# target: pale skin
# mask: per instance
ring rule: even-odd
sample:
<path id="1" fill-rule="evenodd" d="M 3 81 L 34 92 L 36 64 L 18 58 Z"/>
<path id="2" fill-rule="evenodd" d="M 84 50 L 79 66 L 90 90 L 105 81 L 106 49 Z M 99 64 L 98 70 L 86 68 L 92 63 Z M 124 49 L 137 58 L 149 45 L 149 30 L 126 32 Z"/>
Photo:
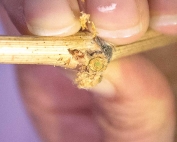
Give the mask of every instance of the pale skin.
<path id="1" fill-rule="evenodd" d="M 18 74 L 21 91 L 27 109 L 41 137 L 44 142 L 111 142 L 174 142 L 175 132 L 175 102 L 173 93 L 171 87 L 163 73 L 152 63 L 145 57 L 141 55 L 137 55 L 128 57 L 110 63 L 104 74 L 103 82 L 91 90 L 78 90 L 68 78 L 68 71 L 50 66 L 37 66 L 22 65 L 17 67 Z M 149 25 L 154 29 L 165 34 L 177 35 L 177 27 L 175 20 L 177 21 L 177 1 L 175 0 L 118 0 L 85 0 L 85 3 L 80 2 L 80 4 L 75 0 L 1 0 L 1 1 L 13 22 L 21 34 L 50 35 L 58 35 L 63 36 L 75 34 L 80 29 L 79 18 L 79 7 L 87 13 L 91 13 L 91 18 L 98 30 L 99 36 L 110 42 L 117 44 L 123 44 L 130 43 L 139 39 L 146 31 Z"/>

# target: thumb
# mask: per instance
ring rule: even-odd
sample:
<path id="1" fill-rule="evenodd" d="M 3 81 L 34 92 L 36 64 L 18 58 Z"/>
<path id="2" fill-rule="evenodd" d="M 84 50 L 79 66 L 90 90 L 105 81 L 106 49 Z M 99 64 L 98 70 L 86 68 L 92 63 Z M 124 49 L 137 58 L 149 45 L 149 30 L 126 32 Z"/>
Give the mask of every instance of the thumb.
<path id="1" fill-rule="evenodd" d="M 171 90 L 168 84 L 161 73 L 148 61 L 144 58 L 140 56 L 131 56 L 131 57 L 122 59 L 119 61 L 111 63 L 108 68 L 105 74 L 105 80 L 100 85 L 93 89 L 93 91 L 96 95 L 95 96 L 96 112 L 97 110 L 96 117 L 104 133 L 105 142 L 111 142 L 115 141 L 128 142 L 170 142 L 174 141 L 175 117 L 174 102 L 174 98 Z"/>

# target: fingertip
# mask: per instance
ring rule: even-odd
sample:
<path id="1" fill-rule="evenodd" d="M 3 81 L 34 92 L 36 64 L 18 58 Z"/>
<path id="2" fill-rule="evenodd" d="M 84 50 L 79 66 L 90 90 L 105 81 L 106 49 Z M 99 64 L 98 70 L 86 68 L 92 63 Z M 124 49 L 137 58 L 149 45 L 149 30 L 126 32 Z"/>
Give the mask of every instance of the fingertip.
<path id="1" fill-rule="evenodd" d="M 32 34 L 44 36 L 49 36 L 58 35 L 65 36 L 73 34 L 79 31 L 80 27 L 79 18 L 79 8 L 76 0 L 74 1 L 65 1 L 59 0 L 57 1 L 53 0 L 49 1 L 37 0 L 39 1 L 33 0 L 29 0 L 31 1 L 26 0 L 24 4 L 24 10 L 27 26 L 29 30 Z"/>
<path id="2" fill-rule="evenodd" d="M 159 15 L 157 16 L 152 16 L 150 22 L 150 27 L 156 31 L 157 31 L 164 34 L 171 35 L 176 35 L 177 33 L 177 15 Z"/>
<path id="3" fill-rule="evenodd" d="M 150 12 L 151 17 L 150 20 L 150 27 L 155 30 L 161 33 L 171 35 L 177 35 L 177 4 L 175 0 L 163 1 L 165 0 L 149 0 Z"/>
<path id="4" fill-rule="evenodd" d="M 121 44 L 125 44 L 130 43 L 139 39 L 146 31 L 149 23 L 149 19 L 148 6 L 147 1 L 126 0 L 122 1 L 121 0 L 115 1 L 110 2 L 110 1 L 103 0 L 100 0 L 96 1 L 86 1 L 86 12 L 90 14 L 91 15 L 91 19 L 94 23 L 99 37 L 101 37 L 106 40 L 112 43 L 120 45 Z"/>

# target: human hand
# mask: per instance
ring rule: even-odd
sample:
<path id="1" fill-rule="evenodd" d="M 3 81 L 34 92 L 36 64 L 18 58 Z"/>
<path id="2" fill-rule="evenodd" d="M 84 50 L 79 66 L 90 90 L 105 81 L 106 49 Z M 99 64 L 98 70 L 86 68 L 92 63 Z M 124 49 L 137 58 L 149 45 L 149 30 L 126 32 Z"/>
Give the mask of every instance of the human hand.
<path id="1" fill-rule="evenodd" d="M 170 142 L 174 141 L 175 118 L 174 101 L 173 95 L 170 87 L 162 73 L 152 64 L 142 56 L 138 55 L 120 59 L 122 60 L 111 62 L 104 75 L 103 82 L 93 89 L 89 91 L 79 90 L 63 75 L 66 72 L 57 68 L 45 66 L 18 66 L 19 82 L 22 88 L 22 95 L 34 122 L 44 140 L 48 142 L 63 141 L 81 141 L 88 142 L 93 141 L 97 142 L 102 141 L 108 142 L 113 141 L 129 142 L 133 141 L 140 142 L 166 142 Z M 2 1 L 16 26 L 23 34 L 30 33 L 41 35 L 62 35 L 60 36 L 70 35 L 77 32 L 80 27 L 77 16 L 74 17 L 72 11 L 74 11 L 75 15 L 80 15 L 76 1 L 70 0 L 70 8 L 65 1 L 56 0 L 44 1 L 24 1 L 24 6 L 22 0 L 6 0 Z M 91 14 L 92 19 L 98 30 L 100 36 L 111 42 L 118 44 L 128 43 L 136 40 L 143 35 L 147 28 L 149 19 L 148 15 L 149 9 L 145 0 L 139 1 L 99 1 L 92 1 L 86 0 L 86 12 Z M 176 4 L 174 0 L 170 0 L 166 2 L 162 0 L 149 0 L 152 15 L 176 14 L 175 9 Z M 160 20 L 153 18 L 153 23 L 158 23 L 157 25 L 151 24 L 153 28 L 164 33 L 176 34 L 176 26 L 173 21 L 175 18 L 168 20 L 169 25 L 159 24 Z M 101 13 L 96 10 L 98 3 L 102 6 L 107 5 L 112 6 L 116 3 L 117 7 L 113 12 Z M 141 30 L 136 32 L 129 29 L 135 27 L 140 24 Z M 35 27 L 30 29 L 27 25 L 26 21 Z M 162 10 L 162 7 L 166 7 L 166 11 Z M 111 35 L 116 35 L 116 38 L 112 38 Z M 22 12 L 24 7 L 25 16 Z M 139 11 L 138 15 L 135 11 Z M 136 17 L 140 17 L 139 21 Z M 109 9 L 112 7 L 106 7 Z"/>

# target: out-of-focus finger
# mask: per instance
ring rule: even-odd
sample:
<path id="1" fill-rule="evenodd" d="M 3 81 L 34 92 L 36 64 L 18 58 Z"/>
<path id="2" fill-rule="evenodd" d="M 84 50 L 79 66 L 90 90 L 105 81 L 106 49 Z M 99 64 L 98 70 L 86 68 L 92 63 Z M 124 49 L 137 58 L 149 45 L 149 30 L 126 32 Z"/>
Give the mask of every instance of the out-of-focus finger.
<path id="1" fill-rule="evenodd" d="M 40 135 L 44 141 L 49 142 L 62 142 L 66 141 L 71 142 L 98 142 L 100 138 L 100 134 L 99 130 L 92 113 L 92 95 L 87 91 L 77 89 L 70 80 L 69 80 L 62 74 L 66 73 L 60 70 L 60 69 L 55 67 L 49 66 L 20 65 L 17 68 L 22 97 L 25 103 L 24 103 Z"/>
<path id="2" fill-rule="evenodd" d="M 162 74 L 158 71 L 154 65 L 144 58 L 139 56 L 131 56 L 133 57 L 124 58 L 119 61 L 112 62 L 108 68 L 105 74 L 105 80 L 100 84 L 94 88 L 95 96 L 95 103 L 97 107 L 97 113 L 95 113 L 102 129 L 104 133 L 105 142 L 112 142 L 116 141 L 127 142 L 174 142 L 175 126 L 175 106 L 174 102 L 175 100 L 173 94 L 169 85 Z"/>

